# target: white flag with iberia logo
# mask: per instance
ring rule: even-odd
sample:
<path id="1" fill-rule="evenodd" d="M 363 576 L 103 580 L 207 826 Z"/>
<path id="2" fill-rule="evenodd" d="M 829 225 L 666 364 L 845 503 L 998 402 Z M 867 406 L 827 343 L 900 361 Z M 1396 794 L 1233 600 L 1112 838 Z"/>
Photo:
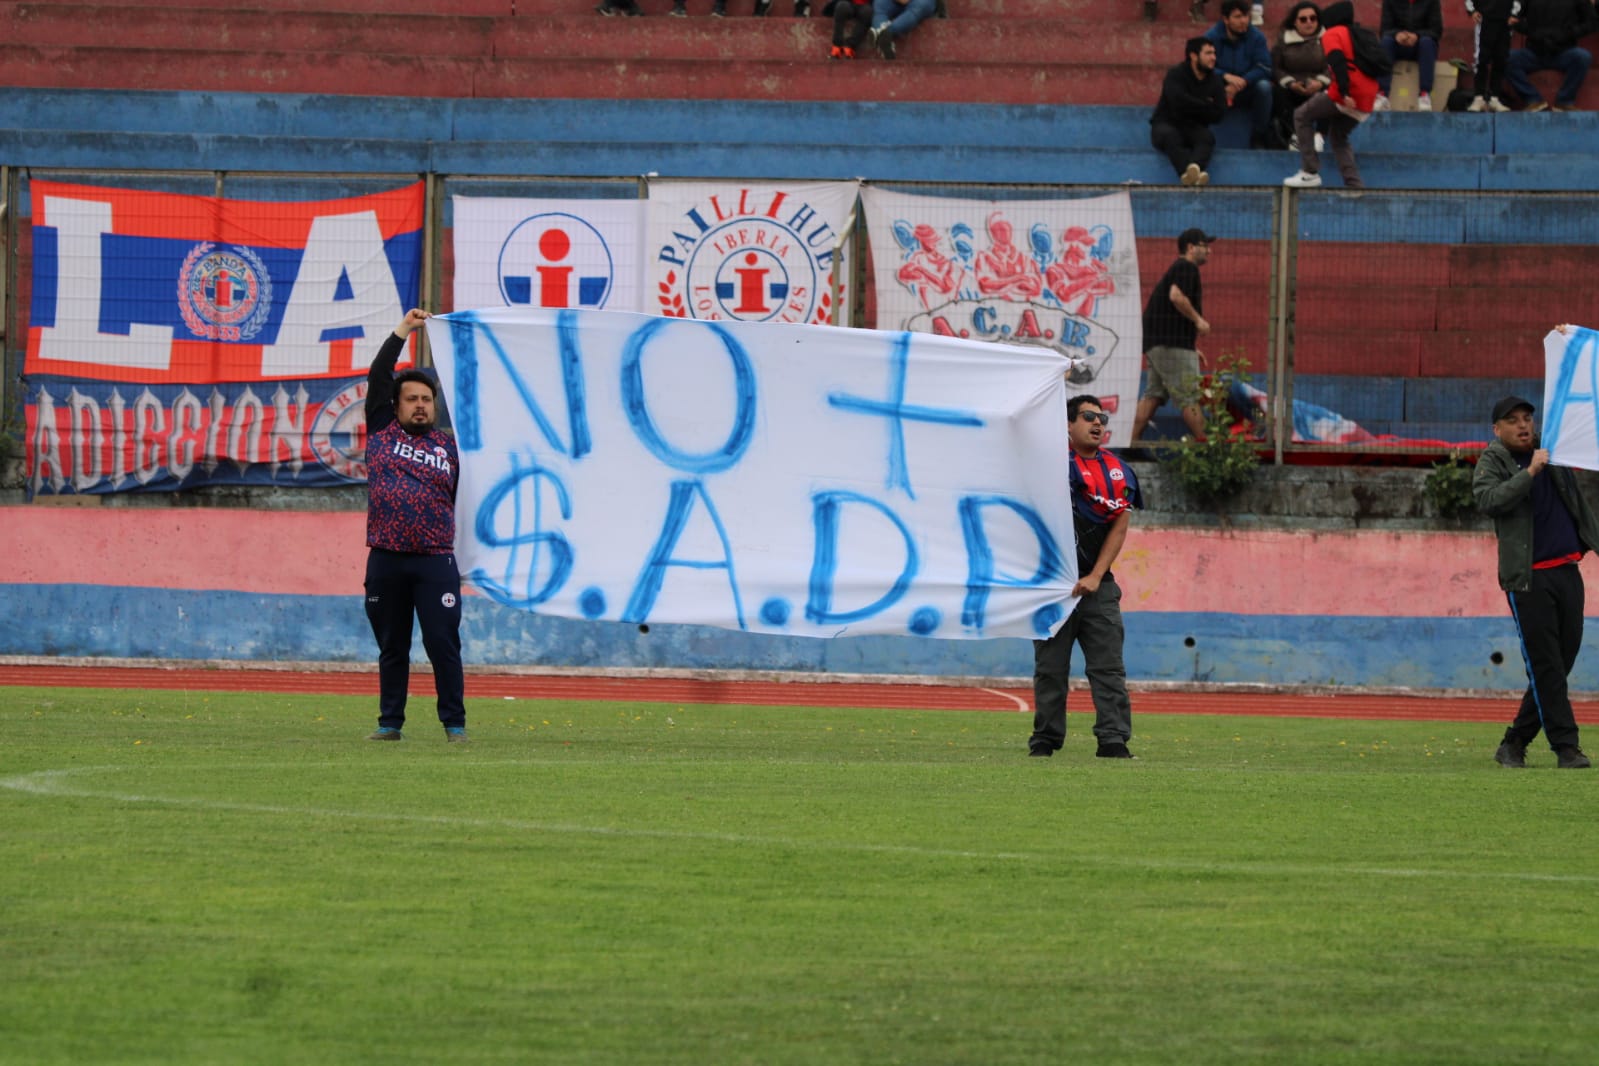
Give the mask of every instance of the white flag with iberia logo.
<path id="1" fill-rule="evenodd" d="M 846 251 L 858 194 L 858 182 L 825 182 L 651 181 L 647 206 L 646 311 L 672 317 L 714 321 L 773 322 L 804 324 L 848 324 L 849 296 Z"/>
<path id="2" fill-rule="evenodd" d="M 636 199 L 545 199 L 451 196 L 454 263 L 453 306 L 458 309 L 505 307 L 645 311 L 641 295 L 643 202 Z"/>

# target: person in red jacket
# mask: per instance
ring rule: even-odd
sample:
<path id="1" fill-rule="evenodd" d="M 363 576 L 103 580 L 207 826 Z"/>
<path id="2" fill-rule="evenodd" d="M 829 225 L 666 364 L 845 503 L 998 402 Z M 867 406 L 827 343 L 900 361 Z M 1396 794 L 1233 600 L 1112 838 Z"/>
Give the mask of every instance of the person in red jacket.
<path id="1" fill-rule="evenodd" d="M 1347 188 L 1363 188 L 1364 184 L 1349 139 L 1350 133 L 1372 113 L 1378 90 L 1376 79 L 1357 68 L 1351 33 L 1354 5 L 1348 0 L 1340 0 L 1323 8 L 1321 42 L 1332 78 L 1331 84 L 1296 109 L 1294 116 L 1295 134 L 1300 147 L 1301 166 L 1299 171 L 1283 181 L 1286 186 L 1305 188 L 1319 187 L 1322 183 L 1314 140 L 1314 127 L 1318 121 L 1326 121 L 1334 157 Z"/>

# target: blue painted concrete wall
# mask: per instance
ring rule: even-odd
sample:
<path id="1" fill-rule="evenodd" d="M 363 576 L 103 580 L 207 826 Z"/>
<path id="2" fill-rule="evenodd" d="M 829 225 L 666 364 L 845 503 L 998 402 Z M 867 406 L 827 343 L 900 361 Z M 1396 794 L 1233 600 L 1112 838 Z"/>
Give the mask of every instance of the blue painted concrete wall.
<path id="1" fill-rule="evenodd" d="M 1338 617 L 1135 611 L 1127 615 L 1126 663 L 1130 677 L 1143 681 L 1489 689 L 1518 689 L 1526 682 L 1511 620 L 1504 618 Z M 371 662 L 372 640 L 360 596 L 308 596 L 96 586 L 0 584 L 0 648 L 8 655 L 263 661 Z M 564 667 L 723 669 L 1009 678 L 1031 677 L 1031 643 L 1023 640 L 945 641 L 887 637 L 818 640 L 739 633 L 694 626 L 638 626 L 545 618 L 508 610 L 479 597 L 465 600 L 463 635 L 467 662 L 480 665 L 558 665 Z M 1599 664 L 1599 635 L 1590 628 L 1579 662 Z"/>

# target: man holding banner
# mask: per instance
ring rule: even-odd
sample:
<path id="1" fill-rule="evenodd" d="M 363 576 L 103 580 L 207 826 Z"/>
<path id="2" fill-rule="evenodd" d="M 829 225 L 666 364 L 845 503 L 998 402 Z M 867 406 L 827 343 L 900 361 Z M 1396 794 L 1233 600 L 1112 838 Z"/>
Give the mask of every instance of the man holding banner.
<path id="1" fill-rule="evenodd" d="M 438 714 L 449 742 L 465 742 L 464 678 L 459 631 L 461 616 L 461 583 L 454 553 L 455 503 L 460 472 L 454 437 L 437 427 L 437 385 L 420 369 L 392 373 L 408 336 L 430 316 L 413 308 L 385 341 L 370 367 L 366 400 L 368 489 L 368 561 L 365 579 L 366 611 L 379 647 L 380 725 L 368 740 L 401 741 L 408 691 L 413 616 L 420 622 L 425 649 L 434 671 Z"/>
<path id="2" fill-rule="evenodd" d="M 1498 544 L 1498 580 L 1508 599 L 1521 644 L 1529 681 L 1519 709 L 1494 757 L 1506 768 L 1525 768 L 1525 749 L 1541 730 L 1556 754 L 1558 768 L 1588 768 L 1591 762 L 1578 746 L 1578 728 L 1568 694 L 1567 679 L 1582 644 L 1585 588 L 1577 563 L 1586 552 L 1599 549 L 1599 526 L 1570 469 L 1553 465 L 1535 433 L 1532 402 L 1509 395 L 1496 403 L 1491 411 L 1494 439 L 1479 458 L 1473 480 L 1473 494 L 1479 509 L 1493 517 Z"/>
<path id="3" fill-rule="evenodd" d="M 1133 759 L 1126 742 L 1131 738 L 1131 714 L 1123 655 L 1125 631 L 1120 609 L 1121 591 L 1110 569 L 1125 542 L 1132 509 L 1143 506 L 1134 472 L 1101 446 L 1110 420 L 1097 396 L 1079 395 L 1067 402 L 1068 430 L 1071 447 L 1069 477 L 1080 576 L 1071 594 L 1080 598 L 1073 612 L 1051 639 L 1034 641 L 1035 661 L 1034 687 L 1035 717 L 1028 754 L 1048 758 L 1063 746 L 1066 735 L 1066 697 L 1073 642 L 1081 646 L 1096 715 L 1097 758 Z"/>

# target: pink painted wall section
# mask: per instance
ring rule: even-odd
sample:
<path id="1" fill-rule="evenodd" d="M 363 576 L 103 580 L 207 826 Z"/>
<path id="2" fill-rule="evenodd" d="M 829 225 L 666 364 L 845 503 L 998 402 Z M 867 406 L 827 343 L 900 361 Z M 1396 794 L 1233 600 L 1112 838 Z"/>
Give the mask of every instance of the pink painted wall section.
<path id="1" fill-rule="evenodd" d="M 174 589 L 217 590 L 300 595 L 359 594 L 366 564 L 364 512 L 314 513 L 203 509 L 114 509 L 99 507 L 20 506 L 0 508 L 0 582 L 27 584 L 64 583 Z"/>
<path id="2" fill-rule="evenodd" d="M 1357 531 L 1343 532 L 1246 531 L 1220 532 L 1170 528 L 1138 529 L 1136 521 L 1114 570 L 1123 589 L 1124 610 L 1297 616 L 1494 617 L 1507 614 L 1506 600 L 1497 583 L 1497 548 L 1491 533 Z M 1586 581 L 1599 580 L 1599 557 L 1590 556 L 1581 564 Z"/>
<path id="3" fill-rule="evenodd" d="M 1495 579 L 1496 557 L 1492 535 L 1471 533 L 1360 531 L 1330 533 L 1139 528 L 1136 523 L 1116 568 L 1127 611 L 1305 616 L 1498 617 L 1507 609 Z M 300 595 L 349 595 L 360 591 L 365 559 L 365 515 L 358 512 L 317 513 L 195 509 L 130 509 L 18 506 L 0 508 L 0 583 L 39 584 L 59 583 Z M 1592 556 L 1582 564 L 1589 581 L 1599 580 L 1599 564 Z"/>

